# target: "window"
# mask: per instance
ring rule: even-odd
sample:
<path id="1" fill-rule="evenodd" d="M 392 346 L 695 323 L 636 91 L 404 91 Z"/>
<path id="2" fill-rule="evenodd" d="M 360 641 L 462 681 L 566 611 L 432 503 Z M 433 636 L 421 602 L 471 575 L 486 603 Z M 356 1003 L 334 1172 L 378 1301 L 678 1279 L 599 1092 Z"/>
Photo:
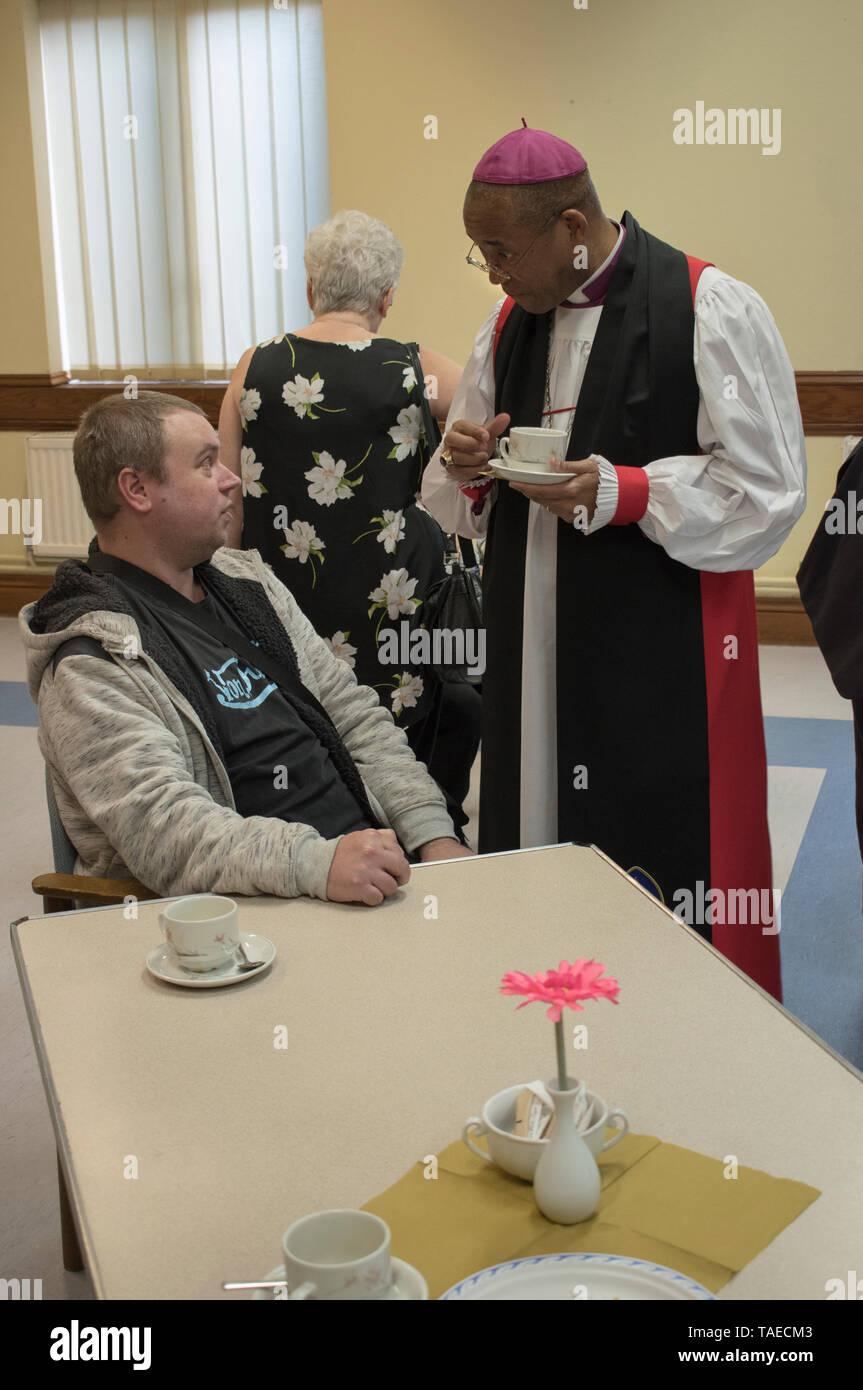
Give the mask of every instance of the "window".
<path id="1" fill-rule="evenodd" d="M 302 254 L 308 229 L 329 216 L 329 182 L 321 0 L 41 0 L 40 14 L 53 228 L 64 364 L 73 376 L 138 373 L 146 377 L 223 376 L 247 347 L 305 321 L 307 312 Z"/>

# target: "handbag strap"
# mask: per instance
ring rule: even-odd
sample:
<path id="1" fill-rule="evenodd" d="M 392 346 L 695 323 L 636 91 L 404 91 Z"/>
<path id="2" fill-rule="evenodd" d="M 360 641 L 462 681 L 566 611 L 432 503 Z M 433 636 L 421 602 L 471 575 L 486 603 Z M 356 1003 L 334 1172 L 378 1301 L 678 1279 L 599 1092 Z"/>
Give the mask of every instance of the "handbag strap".
<path id="1" fill-rule="evenodd" d="M 436 451 L 442 441 L 442 435 L 437 421 L 434 417 L 425 393 L 424 378 L 418 344 L 411 342 L 406 347 L 422 392 L 422 419 L 430 456 Z M 471 568 L 478 564 L 472 540 L 455 535 L 456 549 L 459 554 L 461 566 Z M 420 471 L 416 491 L 420 491 L 422 476 Z"/>
<path id="2" fill-rule="evenodd" d="M 269 655 L 238 630 L 228 627 L 199 603 L 194 603 L 150 573 L 99 550 L 88 557 L 87 566 L 93 573 L 112 574 L 121 580 L 128 569 L 127 580 L 145 594 L 183 614 L 227 648 L 244 658 L 274 681 L 290 704 L 327 750 L 346 787 L 352 792 L 362 811 L 376 829 L 381 825 L 369 804 L 359 771 L 326 709 L 288 666 Z"/>
<path id="3" fill-rule="evenodd" d="M 471 569 L 476 567 L 478 562 L 473 542 L 471 539 L 456 534 L 456 542 L 460 552 L 463 567 Z"/>
<path id="4" fill-rule="evenodd" d="M 430 458 L 440 445 L 442 436 L 438 425 L 433 415 L 425 391 L 424 376 L 418 344 L 412 342 L 405 345 L 421 392 L 421 416 Z M 420 491 L 421 471 L 416 491 Z"/>

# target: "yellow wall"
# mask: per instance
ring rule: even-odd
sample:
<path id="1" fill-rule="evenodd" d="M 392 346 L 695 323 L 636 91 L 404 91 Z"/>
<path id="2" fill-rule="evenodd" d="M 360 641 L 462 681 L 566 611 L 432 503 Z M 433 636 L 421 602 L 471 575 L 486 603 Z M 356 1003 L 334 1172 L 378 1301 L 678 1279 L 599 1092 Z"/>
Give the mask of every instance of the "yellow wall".
<path id="1" fill-rule="evenodd" d="M 587 10 L 554 0 L 324 0 L 333 208 L 357 206 L 389 222 L 406 248 L 406 267 L 388 326 L 396 336 L 413 337 L 463 360 L 496 292 L 463 261 L 467 246 L 460 215 L 464 190 L 482 149 L 527 118 L 530 125 L 554 131 L 580 147 L 587 157 L 606 211 L 616 218 L 627 207 L 648 230 L 755 286 L 772 308 L 796 369 L 860 369 L 863 349 L 857 246 L 863 224 L 863 182 L 860 178 L 859 55 L 863 48 L 863 9 L 857 0 L 724 0 L 588 0 Z M 4 133 L 0 187 L 0 301 L 5 307 L 0 372 L 45 372 L 59 366 L 50 263 L 39 245 L 39 214 L 45 215 L 45 176 L 37 100 L 31 115 L 27 78 L 28 57 L 34 78 L 35 0 L 5 0 L 0 9 L 0 117 Z M 678 146 L 672 141 L 673 111 L 701 100 L 709 106 L 782 109 L 782 149 L 775 157 L 750 146 Z M 842 460 L 840 440 L 809 441 L 811 503 L 781 551 L 760 572 L 758 585 L 793 592 L 793 576 Z M 23 434 L 0 434 L 0 496 L 23 496 Z M 0 534 L 0 568 L 24 564 L 22 540 Z M 438 140 L 424 139 L 424 117 L 438 118 Z"/>
<path id="2" fill-rule="evenodd" d="M 0 374 L 42 374 L 62 368 L 56 319 L 53 263 L 47 238 L 40 238 L 40 212 L 44 219 L 48 212 L 44 125 L 38 99 L 31 114 L 30 95 L 41 97 L 38 66 L 38 26 L 36 0 L 4 0 L 0 10 L 0 150 L 0 303 L 4 307 L 0 337 Z M 0 431 L 0 498 L 8 499 L 26 496 L 24 449 L 26 433 Z M 29 564 L 21 537 L 0 533 L 0 570 L 21 569 Z M 0 527 L 7 511 L 0 511 Z"/>
<path id="3" fill-rule="evenodd" d="M 28 65 L 38 59 L 35 0 L 6 0 L 0 9 L 0 128 L 3 132 L 0 155 L 0 301 L 3 305 L 3 331 L 0 337 L 0 373 L 39 373 L 60 368 L 59 355 L 46 312 L 47 295 L 54 294 L 53 270 L 50 255 L 43 261 L 39 233 L 39 198 L 48 191 L 44 179 L 44 124 L 37 106 L 35 134 L 39 160 L 34 156 L 34 129 L 30 111 Z"/>

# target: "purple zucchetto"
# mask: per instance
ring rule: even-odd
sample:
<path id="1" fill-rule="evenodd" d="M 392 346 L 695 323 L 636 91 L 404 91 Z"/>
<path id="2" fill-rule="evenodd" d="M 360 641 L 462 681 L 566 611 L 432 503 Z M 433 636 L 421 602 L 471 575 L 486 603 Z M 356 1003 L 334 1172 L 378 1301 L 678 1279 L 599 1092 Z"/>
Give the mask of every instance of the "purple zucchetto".
<path id="1" fill-rule="evenodd" d="M 506 135 L 486 151 L 475 168 L 472 177 L 474 181 L 506 185 L 525 185 L 569 177 L 579 174 L 587 168 L 586 161 L 579 151 L 563 140 L 547 132 L 528 128 L 523 116 L 523 127 Z"/>

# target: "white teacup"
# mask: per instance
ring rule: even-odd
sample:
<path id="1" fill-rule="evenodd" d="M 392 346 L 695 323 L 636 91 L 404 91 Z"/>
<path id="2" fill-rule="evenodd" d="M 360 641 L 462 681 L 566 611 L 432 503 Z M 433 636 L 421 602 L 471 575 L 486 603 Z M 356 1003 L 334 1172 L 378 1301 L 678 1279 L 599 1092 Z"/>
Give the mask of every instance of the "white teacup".
<path id="1" fill-rule="evenodd" d="M 475 1154 L 516 1176 L 532 1182 L 539 1158 L 547 1139 L 530 1139 L 511 1133 L 515 1121 L 517 1099 L 527 1082 L 504 1089 L 491 1097 L 483 1107 L 482 1118 L 472 1117 L 464 1127 L 462 1139 Z M 617 1143 L 629 1131 L 629 1121 L 624 1111 L 618 1108 L 610 1109 L 601 1097 L 589 1090 L 585 1093 L 591 1108 L 590 1128 L 579 1131 L 594 1159 Z M 487 1137 L 488 1153 L 471 1141 L 472 1130 Z M 607 1124 L 618 1128 L 619 1132 L 606 1141 L 605 1132 Z"/>
<path id="2" fill-rule="evenodd" d="M 528 427 L 518 427 L 510 430 L 508 437 L 501 438 L 499 442 L 500 453 L 505 463 L 516 464 L 522 463 L 541 470 L 550 470 L 552 457 L 563 458 L 566 450 L 567 436 L 565 432 L 551 429 Z"/>
<path id="3" fill-rule="evenodd" d="M 239 945 L 238 908 L 231 898 L 209 894 L 203 894 L 180 899 L 170 904 L 159 913 L 159 924 L 165 938 L 182 967 L 191 971 L 204 972 L 217 968 L 235 955 Z"/>
<path id="4" fill-rule="evenodd" d="M 387 1296 L 393 1283 L 389 1228 L 382 1219 L 370 1213 L 347 1209 L 336 1209 L 312 1214 L 300 1219 L 284 1232 L 282 1243 L 289 1299 L 333 1301 L 340 1300 L 378 1300 Z"/>

